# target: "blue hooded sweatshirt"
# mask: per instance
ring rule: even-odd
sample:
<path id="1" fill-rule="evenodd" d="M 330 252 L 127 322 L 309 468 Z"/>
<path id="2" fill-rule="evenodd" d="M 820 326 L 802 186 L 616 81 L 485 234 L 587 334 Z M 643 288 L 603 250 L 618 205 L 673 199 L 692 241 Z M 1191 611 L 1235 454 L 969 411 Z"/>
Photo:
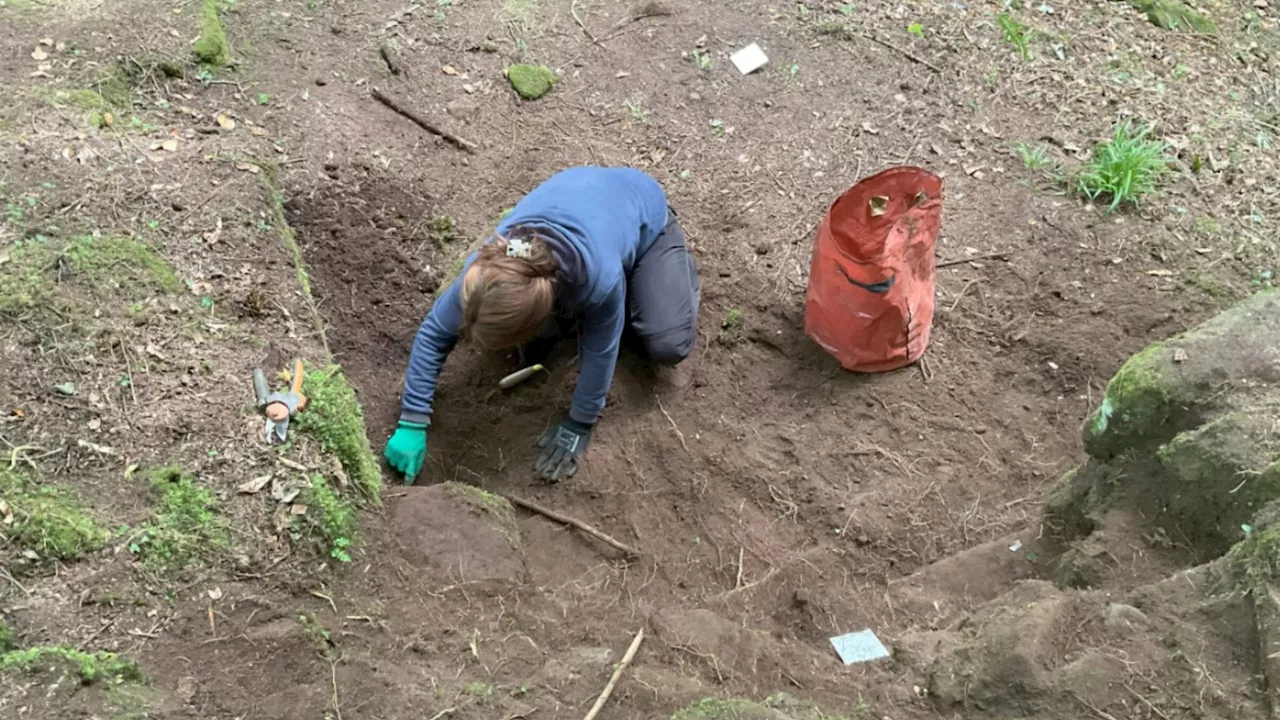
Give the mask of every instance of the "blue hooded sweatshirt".
<path id="1" fill-rule="evenodd" d="M 557 303 L 580 317 L 579 360 L 580 372 L 569 415 L 578 422 L 595 423 L 604 406 L 613 374 L 626 317 L 627 277 L 637 261 L 652 245 L 667 223 L 668 204 L 661 186 L 647 174 L 632 168 L 604 168 L 585 166 L 560 171 L 529 193 L 498 226 L 497 233 L 505 235 L 517 227 L 532 229 L 547 243 L 557 264 Z M 437 298 L 416 336 L 403 389 L 401 420 L 429 424 L 437 381 L 444 360 L 457 343 L 461 321 L 461 279 L 477 256 L 473 252 L 451 286 Z"/>

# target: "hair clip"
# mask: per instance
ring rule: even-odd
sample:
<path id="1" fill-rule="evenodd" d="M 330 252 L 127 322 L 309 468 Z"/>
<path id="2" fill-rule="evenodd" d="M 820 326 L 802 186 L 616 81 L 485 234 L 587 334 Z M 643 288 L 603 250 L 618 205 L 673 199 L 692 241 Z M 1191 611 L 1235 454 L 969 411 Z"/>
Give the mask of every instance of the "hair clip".
<path id="1" fill-rule="evenodd" d="M 531 258 L 532 254 L 532 243 L 521 239 L 513 238 L 508 241 L 508 246 L 506 250 L 506 256 L 511 257 L 525 259 Z"/>

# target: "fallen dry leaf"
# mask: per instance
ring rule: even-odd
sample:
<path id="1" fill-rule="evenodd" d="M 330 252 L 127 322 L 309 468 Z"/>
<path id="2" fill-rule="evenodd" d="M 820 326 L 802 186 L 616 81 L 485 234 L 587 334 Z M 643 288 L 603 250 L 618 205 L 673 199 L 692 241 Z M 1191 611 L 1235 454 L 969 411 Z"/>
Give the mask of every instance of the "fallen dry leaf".
<path id="1" fill-rule="evenodd" d="M 49 57 L 48 53 L 38 46 L 31 54 L 32 59 L 39 61 L 45 60 Z"/>
<path id="2" fill-rule="evenodd" d="M 49 47 L 54 46 L 55 42 L 52 38 L 45 37 L 38 41 L 40 45 L 49 46 Z"/>
<path id="3" fill-rule="evenodd" d="M 444 74 L 452 76 L 457 74 L 457 70 L 450 65 L 442 65 L 441 70 Z"/>
<path id="4" fill-rule="evenodd" d="M 178 141 L 175 139 L 169 139 L 160 143 L 160 147 L 165 150 L 171 152 L 177 150 L 178 145 Z"/>
<path id="5" fill-rule="evenodd" d="M 1146 274 L 1151 276 L 1164 277 L 1172 276 L 1174 274 L 1173 271 L 1165 269 L 1154 269 L 1146 271 Z"/>
<path id="6" fill-rule="evenodd" d="M 217 124 L 224 129 L 229 130 L 233 130 L 236 126 L 236 121 L 224 114 L 218 114 L 216 117 Z"/>
<path id="7" fill-rule="evenodd" d="M 291 515 L 305 515 L 309 508 L 307 505 L 298 503 L 300 504 L 293 504 L 290 509 Z"/>
<path id="8" fill-rule="evenodd" d="M 237 486 L 238 492 L 245 494 L 255 494 L 261 491 L 273 478 L 273 474 L 267 474 L 247 481 Z"/>
<path id="9" fill-rule="evenodd" d="M 261 137 L 267 134 L 266 130 L 260 127 L 254 127 L 251 132 L 255 136 Z"/>
<path id="10" fill-rule="evenodd" d="M 103 124 L 108 127 L 112 126 L 114 122 L 114 115 L 110 112 L 104 112 L 102 115 Z"/>
<path id="11" fill-rule="evenodd" d="M 88 422 L 87 426 L 89 430 L 95 431 L 100 429 L 102 425 L 102 421 L 98 418 L 93 418 Z"/>
<path id="12" fill-rule="evenodd" d="M 242 162 L 235 165 L 237 169 L 255 174 L 260 173 L 261 169 L 258 165 L 252 163 Z"/>
<path id="13" fill-rule="evenodd" d="M 223 592 L 220 587 L 215 587 L 207 591 L 207 594 L 210 599 L 215 601 L 220 600 L 223 596 Z"/>

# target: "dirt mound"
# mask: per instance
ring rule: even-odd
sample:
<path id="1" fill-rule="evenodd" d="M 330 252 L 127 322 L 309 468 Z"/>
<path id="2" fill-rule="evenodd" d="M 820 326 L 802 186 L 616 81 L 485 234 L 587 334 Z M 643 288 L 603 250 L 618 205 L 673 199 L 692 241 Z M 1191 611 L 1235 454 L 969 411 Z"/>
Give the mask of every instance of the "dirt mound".
<path id="1" fill-rule="evenodd" d="M 446 483 L 437 486 L 407 488 L 403 497 L 394 500 L 390 509 L 390 525 L 407 562 L 416 567 L 437 574 L 441 581 L 464 582 L 489 581 L 521 581 L 526 573 L 519 531 L 511 506 L 504 499 L 473 487 L 455 483 Z"/>

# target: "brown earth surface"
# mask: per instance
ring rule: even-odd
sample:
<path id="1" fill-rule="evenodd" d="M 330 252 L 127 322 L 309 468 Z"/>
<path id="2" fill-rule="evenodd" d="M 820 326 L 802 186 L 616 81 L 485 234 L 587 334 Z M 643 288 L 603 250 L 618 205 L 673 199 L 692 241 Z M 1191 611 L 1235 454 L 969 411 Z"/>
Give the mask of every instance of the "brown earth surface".
<path id="1" fill-rule="evenodd" d="M 116 651 L 140 662 L 149 686 L 78 686 L 55 673 L 0 673 L 0 713 L 16 717 L 581 718 L 639 627 L 649 634 L 601 717 L 660 718 L 704 697 L 794 694 L 847 717 L 1260 717 L 1252 638 L 1232 607 L 1198 625 L 1153 599 L 1146 612 L 1177 632 L 1187 660 L 1165 664 L 1166 647 L 1102 631 L 1103 595 L 1121 596 L 1188 564 L 1188 548 L 1159 548 L 1120 533 L 1098 539 L 1115 564 L 1089 595 L 1056 597 L 1038 584 L 1017 591 L 1044 608 L 1016 621 L 1054 641 L 1015 652 L 1066 674 L 969 705 L 964 689 L 933 699 L 924 689 L 921 637 L 971 611 L 979 627 L 1015 611 L 985 606 L 1017 580 L 1048 575 L 1055 548 L 1037 542 L 1044 491 L 1081 457 L 1079 426 L 1127 355 L 1204 319 L 1273 269 L 1277 174 L 1268 139 L 1276 116 L 1270 12 L 1224 1 L 1205 8 L 1222 28 L 1217 38 L 1165 32 L 1122 3 L 1092 2 L 1013 11 L 1036 32 L 1024 62 L 994 24 L 1000 3 L 695 2 L 658 6 L 559 0 L 227 4 L 223 10 L 234 66 L 204 75 L 189 62 L 181 79 L 145 74 L 111 126 L 97 127 L 62 92 L 93 86 L 100 70 L 153 57 L 188 60 L 200 9 L 196 3 L 0 4 L 0 87 L 15 100 L 1 115 L 0 190 L 8 208 L 0 245 L 89 234 L 130 235 L 155 248 L 184 283 L 175 292 L 97 296 L 57 271 L 58 286 L 94 302 L 74 310 L 0 312 L 0 449 L 48 483 L 74 489 L 106 527 L 141 526 L 154 500 L 129 468 L 181 464 L 220 499 L 234 549 L 168 575 L 135 559 L 129 530 L 80 561 L 33 566 L 7 545 L 0 611 L 22 643 Z M 235 488 L 264 473 L 297 478 L 291 462 L 345 483 L 317 440 L 300 431 L 283 451 L 263 445 L 247 378 L 254 365 L 276 371 L 297 356 L 340 363 L 358 394 L 375 452 L 394 428 L 404 367 L 417 326 L 460 255 L 526 192 L 558 169 L 580 163 L 640 166 L 664 183 L 703 271 L 703 307 L 696 353 L 676 370 L 655 370 L 625 354 L 582 472 L 555 487 L 531 480 L 535 438 L 565 410 L 576 376 L 567 346 L 545 376 L 504 394 L 495 388 L 511 362 L 459 346 L 443 372 L 422 486 L 452 481 L 523 496 L 589 523 L 643 553 L 634 563 L 583 534 L 519 510 L 519 548 L 472 510 L 386 476 L 381 509 L 366 507 L 350 564 L 337 562 L 272 499 Z M 920 164 L 946 176 L 937 313 L 926 363 L 882 376 L 849 375 L 803 335 L 803 299 L 813 231 L 827 205 L 860 177 L 897 163 Z M 1042 144 L 1068 174 L 1126 116 L 1153 122 L 1179 153 L 1179 168 L 1142 207 L 1108 215 L 1021 162 L 1017 143 Z M 842 667 L 827 638 L 866 627 L 903 653 L 882 663 Z M 515 61 L 547 63 L 561 79 L 543 100 L 519 101 L 502 74 Z M 480 147 L 472 155 L 440 140 L 369 97 L 375 86 Z M 752 41 L 762 44 L 772 64 L 744 78 L 727 54 Z M 745 337 L 735 344 L 720 335 L 728 311 L 743 311 Z M 286 240 L 295 232 L 309 283 L 301 284 Z M 378 51 L 389 45 L 406 71 L 394 76 Z M 73 397 L 50 390 L 74 380 Z"/>

